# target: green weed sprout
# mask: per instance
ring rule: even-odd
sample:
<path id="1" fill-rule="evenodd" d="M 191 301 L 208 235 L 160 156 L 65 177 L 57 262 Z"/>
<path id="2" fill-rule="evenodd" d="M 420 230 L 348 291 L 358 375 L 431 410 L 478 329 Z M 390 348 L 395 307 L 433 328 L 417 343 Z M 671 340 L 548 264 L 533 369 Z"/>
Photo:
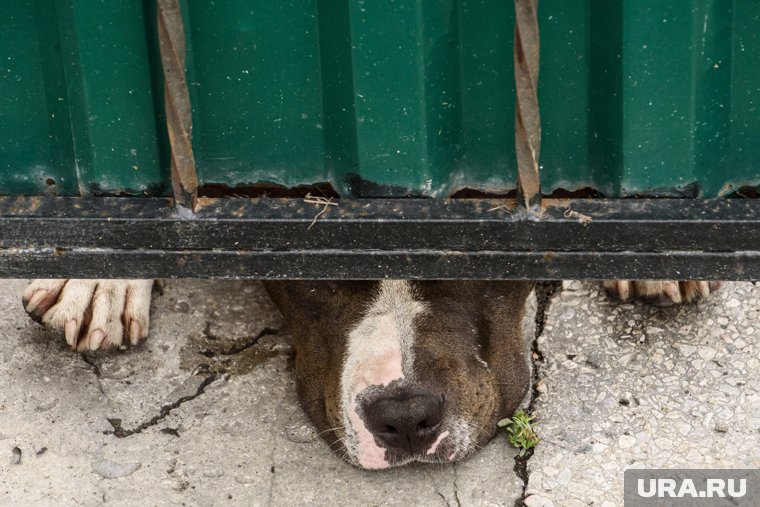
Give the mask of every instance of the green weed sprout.
<path id="1" fill-rule="evenodd" d="M 528 450 L 536 446 L 540 440 L 533 427 L 534 417 L 525 413 L 522 409 L 514 414 L 512 418 L 505 418 L 498 422 L 497 426 L 505 429 L 509 443 L 520 450 L 518 456 L 522 457 Z"/>

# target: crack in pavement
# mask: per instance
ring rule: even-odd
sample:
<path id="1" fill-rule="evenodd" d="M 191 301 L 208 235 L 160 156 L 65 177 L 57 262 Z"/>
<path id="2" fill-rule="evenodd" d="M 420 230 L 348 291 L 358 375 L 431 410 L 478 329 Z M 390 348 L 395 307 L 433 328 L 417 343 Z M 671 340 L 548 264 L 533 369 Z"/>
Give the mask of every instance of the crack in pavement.
<path id="1" fill-rule="evenodd" d="M 113 428 L 113 430 L 105 430 L 103 434 L 111 434 L 119 438 L 124 438 L 141 432 L 148 428 L 156 425 L 163 420 L 175 409 L 187 402 L 195 399 L 205 393 L 206 388 L 212 383 L 220 377 L 216 374 L 212 374 L 205 377 L 197 389 L 195 393 L 181 397 L 172 403 L 162 406 L 158 414 L 147 421 L 144 422 L 132 429 L 123 429 L 121 418 L 106 418 Z"/>
<path id="2" fill-rule="evenodd" d="M 101 394 L 102 394 L 108 398 L 108 396 L 103 386 L 102 381 L 102 374 L 100 366 L 94 359 L 85 355 L 80 355 L 80 358 L 87 364 L 91 367 L 94 374 L 96 378 L 98 388 Z"/>
<path id="3" fill-rule="evenodd" d="M 552 300 L 562 289 L 562 281 L 537 282 L 535 290 L 537 304 L 535 321 L 536 326 L 531 348 L 531 359 L 533 366 L 531 389 L 531 396 L 527 410 L 527 414 L 532 414 L 539 394 L 538 386 L 540 367 L 543 362 L 543 355 L 539 348 L 538 341 L 544 330 L 546 316 Z M 521 456 L 516 456 L 513 470 L 523 482 L 523 490 L 521 496 L 515 501 L 515 507 L 524 507 L 529 479 L 527 464 L 534 452 L 534 448 L 530 448 Z"/>
<path id="4" fill-rule="evenodd" d="M 86 363 L 92 367 L 94 375 L 95 374 L 99 379 L 101 376 L 101 370 L 99 364 L 92 359 L 93 358 L 86 356 L 88 355 L 80 355 L 80 358 Z"/>
<path id="5" fill-rule="evenodd" d="M 458 493 L 458 482 L 457 484 L 458 477 L 457 468 L 456 464 L 454 464 L 453 471 L 454 477 L 453 484 L 454 496 L 457 503 L 457 507 L 461 507 L 462 505 Z"/>
<path id="6" fill-rule="evenodd" d="M 278 335 L 280 330 L 266 327 L 264 329 L 248 340 L 240 344 L 233 345 L 227 351 L 214 351 L 206 348 L 199 353 L 207 357 L 213 357 L 219 355 L 226 356 L 235 355 L 241 353 L 257 344 L 262 337 L 269 336 Z M 210 329 L 211 322 L 207 322 L 203 335 L 210 340 L 215 341 L 222 341 L 225 339 L 218 335 L 213 334 Z"/>
<path id="7" fill-rule="evenodd" d="M 104 431 L 105 434 L 113 435 L 120 439 L 142 432 L 148 428 L 156 425 L 164 420 L 171 412 L 185 403 L 193 400 L 203 394 L 207 386 L 228 372 L 225 364 L 212 364 L 200 364 L 195 367 L 193 376 L 203 376 L 203 380 L 197 388 L 195 393 L 181 397 L 174 402 L 163 405 L 155 416 L 133 428 L 124 428 L 121 417 L 106 418 L 113 429 Z M 199 353 L 210 358 L 235 356 L 243 353 L 257 345 L 262 337 L 275 335 L 279 334 L 279 330 L 267 327 L 262 330 L 242 343 L 234 345 L 224 350 L 218 350 L 204 349 Z M 82 356 L 83 360 L 91 367 L 98 381 L 98 386 L 102 394 L 107 395 L 101 382 L 102 374 L 99 362 L 95 359 Z M 224 338 L 210 333 L 210 323 L 207 323 L 206 328 L 202 333 L 211 341 L 223 342 Z M 277 354 L 271 351 L 266 351 L 261 354 L 260 362 Z M 179 436 L 175 429 L 163 428 L 162 432 L 175 436 Z"/>
<path id="8" fill-rule="evenodd" d="M 433 476 L 428 469 L 424 469 L 425 474 L 429 479 L 434 493 L 439 496 L 447 507 L 452 507 L 452 503 L 448 500 L 447 496 L 443 494 L 436 484 Z M 452 482 L 452 490 L 454 498 L 457 507 L 461 507 L 462 505 L 458 493 L 458 486 L 457 482 L 458 478 L 457 471 L 457 463 L 453 463 L 451 468 L 453 477 Z"/>
<path id="9" fill-rule="evenodd" d="M 450 503 L 448 501 L 444 495 L 439 491 L 436 488 L 435 493 L 440 496 L 446 506 L 447 507 L 451 507 Z"/>

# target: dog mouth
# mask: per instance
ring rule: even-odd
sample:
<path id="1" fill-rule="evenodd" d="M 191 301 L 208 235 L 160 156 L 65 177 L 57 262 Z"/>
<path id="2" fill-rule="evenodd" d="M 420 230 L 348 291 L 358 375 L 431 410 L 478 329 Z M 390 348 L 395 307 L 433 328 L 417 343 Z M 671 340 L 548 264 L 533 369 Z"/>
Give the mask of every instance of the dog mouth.
<path id="1" fill-rule="evenodd" d="M 431 448 L 422 452 L 406 449 L 385 447 L 376 442 L 375 448 L 371 450 L 356 444 L 357 437 L 349 428 L 340 439 L 341 447 L 332 449 L 345 461 L 357 467 L 367 470 L 380 470 L 403 466 L 416 463 L 435 464 L 452 463 L 463 459 L 474 453 L 478 446 L 471 444 L 471 438 L 464 435 L 463 429 L 469 426 L 463 421 L 453 423 L 451 429 L 446 429 L 441 432 Z"/>
<path id="2" fill-rule="evenodd" d="M 410 449 L 390 448 L 385 448 L 385 458 L 389 467 L 401 466 L 413 463 L 427 463 L 438 464 L 458 461 L 468 456 L 474 452 L 476 446 L 471 445 L 472 436 L 470 430 L 470 425 L 466 423 L 464 419 L 456 419 L 440 430 L 431 446 L 422 452 L 416 452 Z"/>
<path id="3" fill-rule="evenodd" d="M 456 404 L 444 395 L 434 394 L 422 387 L 406 385 L 393 388 L 370 388 L 352 398 L 352 403 L 346 405 L 342 435 L 343 455 L 347 461 L 361 468 L 372 470 L 379 470 L 414 463 L 443 463 L 457 461 L 471 454 L 477 447 L 471 443 L 477 438 L 474 428 L 464 417 L 452 414 Z"/>

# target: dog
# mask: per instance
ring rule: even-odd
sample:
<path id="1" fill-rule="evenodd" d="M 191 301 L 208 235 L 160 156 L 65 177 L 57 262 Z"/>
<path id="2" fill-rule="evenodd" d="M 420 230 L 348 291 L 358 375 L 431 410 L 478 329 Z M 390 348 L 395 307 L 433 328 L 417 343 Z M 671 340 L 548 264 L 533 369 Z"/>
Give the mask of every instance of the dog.
<path id="1" fill-rule="evenodd" d="M 526 302 L 535 284 L 521 281 L 382 281 L 264 281 L 270 297 L 291 326 L 294 339 L 296 384 L 301 404 L 323 438 L 347 461 L 364 469 L 382 469 L 412 462 L 452 462 L 466 458 L 496 435 L 497 421 L 512 414 L 525 398 L 531 384 L 531 367 L 522 328 Z M 23 305 L 30 316 L 52 330 L 62 333 L 70 348 L 80 352 L 136 345 L 148 336 L 150 301 L 154 280 L 33 280 L 23 294 Z M 661 302 L 679 303 L 704 299 L 719 286 L 713 283 L 664 281 L 656 282 L 612 281 L 604 283 L 609 293 L 623 301 L 638 297 Z"/>

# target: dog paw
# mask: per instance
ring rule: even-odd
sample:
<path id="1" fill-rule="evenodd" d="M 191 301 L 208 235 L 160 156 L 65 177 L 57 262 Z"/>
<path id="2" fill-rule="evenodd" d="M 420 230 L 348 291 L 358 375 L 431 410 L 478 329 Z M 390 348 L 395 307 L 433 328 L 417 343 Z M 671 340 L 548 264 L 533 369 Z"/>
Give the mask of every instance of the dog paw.
<path id="1" fill-rule="evenodd" d="M 639 298 L 656 305 L 667 305 L 700 301 L 705 299 L 720 287 L 720 281 L 646 281 L 612 280 L 604 282 L 604 287 L 610 295 L 624 302 L 634 299 Z"/>
<path id="2" fill-rule="evenodd" d="M 70 349 L 79 351 L 103 349 L 120 346 L 128 341 L 132 346 L 147 337 L 149 328 L 149 313 L 153 280 L 57 279 L 39 279 L 32 281 L 23 293 L 23 305 L 29 315 L 49 329 L 63 333 Z"/>

